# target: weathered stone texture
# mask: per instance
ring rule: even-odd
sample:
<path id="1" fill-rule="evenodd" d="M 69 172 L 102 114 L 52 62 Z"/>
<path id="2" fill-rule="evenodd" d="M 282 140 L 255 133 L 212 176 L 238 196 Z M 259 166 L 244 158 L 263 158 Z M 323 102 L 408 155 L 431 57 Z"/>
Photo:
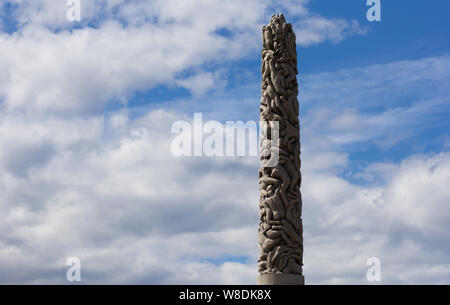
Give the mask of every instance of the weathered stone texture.
<path id="1" fill-rule="evenodd" d="M 262 70 L 262 93 L 260 113 L 260 121 L 279 121 L 279 137 L 278 141 L 279 155 L 279 163 L 272 167 L 261 167 L 259 171 L 260 197 L 259 205 L 260 209 L 259 239 L 260 255 L 258 263 L 259 278 L 257 283 L 268 284 L 283 284 L 284 278 L 289 279 L 288 283 L 303 284 L 302 266 L 303 248 L 301 212 L 302 214 L 302 200 L 300 190 L 301 179 L 300 166 L 300 140 L 298 92 L 296 39 L 291 24 L 286 23 L 284 16 L 280 14 L 272 17 L 269 25 L 263 27 Z M 279 277 L 273 276 L 280 273 Z"/>

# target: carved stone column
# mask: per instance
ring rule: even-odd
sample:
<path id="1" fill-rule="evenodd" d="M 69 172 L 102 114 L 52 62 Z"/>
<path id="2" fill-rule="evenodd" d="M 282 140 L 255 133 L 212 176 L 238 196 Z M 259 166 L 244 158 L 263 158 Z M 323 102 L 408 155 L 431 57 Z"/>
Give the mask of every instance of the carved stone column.
<path id="1" fill-rule="evenodd" d="M 300 140 L 298 92 L 296 39 L 291 24 L 286 23 L 284 16 L 280 14 L 272 16 L 270 24 L 262 28 L 263 35 L 262 62 L 262 94 L 260 110 L 260 120 L 267 122 L 274 121 L 279 122 L 279 138 L 275 139 L 268 134 L 269 141 L 277 141 L 279 157 L 278 163 L 269 167 L 260 167 L 259 172 L 260 196 L 259 204 L 260 210 L 259 239 L 260 257 L 258 263 L 258 284 L 281 285 L 289 284 L 300 285 L 304 284 L 304 278 L 302 274 L 303 246 L 301 213 L 302 209 L 302 202 L 300 190 L 301 179 L 300 166 Z M 263 162 L 269 157 L 263 155 L 267 147 L 267 141 L 261 143 L 261 158 Z"/>

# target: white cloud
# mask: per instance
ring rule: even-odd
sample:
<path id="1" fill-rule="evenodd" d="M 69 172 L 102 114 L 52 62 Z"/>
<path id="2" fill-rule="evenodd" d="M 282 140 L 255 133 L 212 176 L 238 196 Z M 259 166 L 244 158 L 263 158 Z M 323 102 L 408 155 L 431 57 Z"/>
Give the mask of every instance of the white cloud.
<path id="1" fill-rule="evenodd" d="M 193 94 L 193 95 L 197 97 L 202 95 L 210 89 L 212 88 L 215 82 L 214 81 L 215 76 L 212 73 L 206 72 L 198 74 L 197 74 L 193 76 L 186 79 L 178 80 L 177 83 L 180 86 L 190 90 Z"/>
<path id="2" fill-rule="evenodd" d="M 242 58 L 260 48 L 260 27 L 269 20 L 274 4 L 269 1 L 177 1 L 82 1 L 82 24 L 72 23 L 65 20 L 67 8 L 65 1 L 36 0 L 30 1 L 12 1 L 18 5 L 13 15 L 19 24 L 19 30 L 11 34 L 0 33 L 0 98 L 8 110 L 20 107 L 22 111 L 65 114 L 91 113 L 100 111 L 104 104 L 112 100 L 126 101 L 130 94 L 138 90 L 146 90 L 159 85 L 173 86 L 177 84 L 191 90 L 195 96 L 206 92 L 207 88 L 220 85 L 220 79 L 212 78 L 210 72 L 201 71 L 202 65 Z M 293 16 L 300 16 L 299 44 L 315 44 L 326 40 L 341 41 L 346 34 L 348 26 L 346 20 L 331 20 L 309 13 L 304 2 L 294 3 L 289 2 L 285 4 L 275 4 L 276 8 L 292 11 Z M 178 78 L 178 74 L 195 68 L 198 76 L 186 80 Z M 87 27 L 91 23 L 97 23 L 97 27 Z"/>
<path id="3" fill-rule="evenodd" d="M 19 107 L 28 111 L 65 114 L 85 112 L 91 113 L 99 111 L 105 103 L 112 99 L 126 100 L 127 95 L 134 90 L 142 90 L 156 86 L 175 82 L 175 74 L 184 70 L 214 59 L 217 53 L 227 54 L 227 48 L 233 48 L 233 44 L 227 44 L 224 38 L 206 33 L 202 37 L 186 28 L 160 28 L 151 24 L 137 28 L 123 29 L 116 23 L 109 23 L 98 30 L 87 28 L 69 33 L 65 32 L 57 34 L 41 29 L 30 29 L 12 36 L 6 35 L 0 36 L 2 45 L 1 78 L 0 94 L 4 99 L 7 109 L 13 110 Z M 184 44 L 189 37 L 196 40 L 196 44 Z M 197 93 L 200 86 L 189 86 Z M 202 48 L 205 43 L 209 48 Z"/>
<path id="4" fill-rule="evenodd" d="M 328 19 L 321 16 L 308 16 L 307 18 L 301 19 L 298 26 L 294 29 L 297 39 L 297 44 L 305 47 L 329 40 L 333 43 L 338 43 L 340 42 L 349 36 L 358 35 L 365 35 L 368 30 L 362 27 L 354 20 L 350 21 L 350 22 L 343 19 Z"/>
<path id="5" fill-rule="evenodd" d="M 419 156 L 409 159 L 402 163 L 400 170 L 391 181 L 390 188 L 387 189 L 387 195 L 390 199 L 389 205 L 389 209 L 393 217 L 401 219 L 404 224 L 421 231 L 423 235 L 440 237 L 444 240 L 450 238 L 450 233 L 446 227 L 450 219 L 449 206 L 450 191 L 446 184 L 450 179 L 450 159 L 448 154 L 441 154 L 432 158 L 428 158 L 424 156 Z"/>
<path id="6" fill-rule="evenodd" d="M 0 268 L 5 277 L 0 282 L 64 281 L 64 277 L 54 279 L 48 277 L 49 270 L 64 270 L 62 263 L 68 256 L 79 256 L 84 264 L 87 282 L 147 281 L 160 269 L 167 274 L 186 269 L 184 276 L 155 278 L 150 281 L 179 282 L 200 280 L 200 275 L 194 275 L 204 270 L 219 272 L 216 280 L 226 282 L 247 280 L 250 267 L 245 264 L 231 263 L 216 266 L 199 260 L 232 255 L 250 256 L 254 260 L 254 247 L 248 242 L 255 233 L 249 227 L 248 219 L 257 223 L 257 206 L 251 203 L 257 194 L 257 181 L 250 179 L 252 170 L 242 171 L 253 168 L 240 159 L 219 162 L 173 157 L 170 152 L 170 123 L 180 116 L 161 110 L 157 110 L 131 123 L 121 112 L 113 116 L 105 124 L 90 126 L 99 129 L 100 133 L 94 132 L 81 139 L 77 134 L 60 142 L 57 128 L 53 129 L 54 124 L 35 123 L 43 135 L 30 143 L 22 149 L 23 159 L 12 158 L 16 151 L 7 150 L 12 142 L 3 136 L 1 147 L 7 157 L 2 159 L 0 207 L 2 217 L 1 234 Z M 0 132 L 12 138 L 20 138 L 20 132 L 29 127 L 28 122 L 0 125 Z M 35 142 L 38 147 L 54 143 L 52 153 L 45 158 L 38 158 L 36 153 L 28 148 Z M 9 265 L 11 253 L 16 257 L 13 261 L 28 266 L 30 272 L 13 275 Z M 64 127 L 77 128 L 77 122 L 66 120 Z M 22 161 L 18 170 L 9 163 Z M 234 270 L 240 266 L 244 268 L 233 276 Z M 125 242 L 128 251 L 120 250 Z M 224 193 L 223 188 L 235 192 Z M 239 274 L 247 274 L 244 278 L 238 278 Z M 103 122 L 99 117 L 93 122 Z"/>
<path id="7" fill-rule="evenodd" d="M 305 172 L 303 181 L 305 240 L 305 273 L 310 275 L 310 281 L 314 283 L 365 283 L 366 260 L 373 256 L 380 257 L 382 264 L 383 283 L 449 283 L 449 248 L 445 241 L 450 237 L 448 225 L 450 218 L 448 211 L 450 194 L 444 186 L 450 175 L 450 155 L 446 153 L 433 156 L 414 156 L 393 167 L 389 176 L 382 185 L 371 187 L 355 186 L 342 179 L 335 176 Z"/>
<path id="8" fill-rule="evenodd" d="M 170 153 L 170 126 L 172 121 L 185 118 L 164 110 L 155 110 L 138 120 L 129 121 L 123 112 L 113 115 L 88 138 L 71 137 L 72 144 L 58 141 L 58 129 L 46 128 L 46 139 L 54 144 L 54 153 L 45 161 L 37 160 L 38 166 L 25 168 L 27 175 L 19 175 L 2 162 L 0 207 L 3 220 L 0 226 L 0 267 L 3 275 L 1 282 L 41 283 L 46 282 L 64 283 L 65 258 L 76 255 L 82 259 L 85 283 L 207 283 L 255 283 L 257 248 L 256 242 L 258 185 L 255 178 L 257 159 L 174 158 Z M 445 186 L 450 174 L 450 154 L 411 157 L 400 164 L 376 165 L 377 171 L 368 170 L 365 174 L 379 176 L 384 167 L 390 171 L 382 177 L 383 183 L 372 186 L 353 185 L 339 176 L 340 172 L 349 162 L 344 154 L 303 152 L 303 181 L 305 240 L 305 273 L 309 283 L 365 283 L 366 258 L 377 255 L 382 261 L 383 283 L 448 282 L 448 250 L 445 242 L 448 238 L 448 200 L 450 196 Z M 248 257 L 245 262 L 220 262 L 221 257 Z M 14 128 L 7 131 L 13 136 L 28 126 L 24 121 L 21 129 L 17 122 Z M 15 273 L 12 268 L 19 263 L 27 272 Z M 5 133 L 9 125 L 1 125 L 0 130 Z M 2 149 L 9 145 L 3 142 Z"/>

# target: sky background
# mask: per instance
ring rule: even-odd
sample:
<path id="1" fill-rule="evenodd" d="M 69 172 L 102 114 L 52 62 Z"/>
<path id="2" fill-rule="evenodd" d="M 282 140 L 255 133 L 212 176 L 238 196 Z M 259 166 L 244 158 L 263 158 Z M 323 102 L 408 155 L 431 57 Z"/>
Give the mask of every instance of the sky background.
<path id="1" fill-rule="evenodd" d="M 450 284 L 450 28 L 450 3 L 446 0 L 420 1 L 381 1 L 381 22 L 367 22 L 365 0 L 328 1 L 322 0 L 270 1 L 178 0 L 81 0 L 81 22 L 68 22 L 66 0 L 0 0 L 0 283 L 65 284 L 68 257 L 80 257 L 82 284 L 256 284 L 258 205 L 258 157 L 173 157 L 170 150 L 172 122 L 193 119 L 194 112 L 202 112 L 203 120 L 259 120 L 261 27 L 269 22 L 272 14 L 282 12 L 296 33 L 299 68 L 304 246 L 304 272 L 307 284 L 366 284 L 367 258 L 378 257 L 381 262 L 382 284 Z"/>

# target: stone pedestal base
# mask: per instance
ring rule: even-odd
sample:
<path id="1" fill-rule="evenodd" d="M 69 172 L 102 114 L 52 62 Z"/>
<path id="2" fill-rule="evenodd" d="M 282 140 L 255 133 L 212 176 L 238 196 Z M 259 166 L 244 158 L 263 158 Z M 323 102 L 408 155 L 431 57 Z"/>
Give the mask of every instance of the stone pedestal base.
<path id="1" fill-rule="evenodd" d="M 257 284 L 260 285 L 304 285 L 304 276 L 299 275 L 295 274 L 265 274 L 263 275 L 259 275 L 258 277 Z"/>

